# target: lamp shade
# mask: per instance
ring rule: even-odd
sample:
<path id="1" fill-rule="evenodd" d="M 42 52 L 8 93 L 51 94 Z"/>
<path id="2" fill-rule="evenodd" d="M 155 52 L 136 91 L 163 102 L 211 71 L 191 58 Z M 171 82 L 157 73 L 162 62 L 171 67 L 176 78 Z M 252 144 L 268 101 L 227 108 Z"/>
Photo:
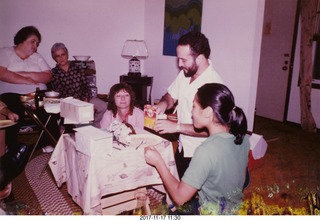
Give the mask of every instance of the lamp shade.
<path id="1" fill-rule="evenodd" d="M 130 59 L 134 57 L 141 59 L 146 59 L 148 56 L 148 52 L 145 41 L 143 40 L 127 40 L 124 45 L 122 51 L 121 55 L 122 57 Z"/>

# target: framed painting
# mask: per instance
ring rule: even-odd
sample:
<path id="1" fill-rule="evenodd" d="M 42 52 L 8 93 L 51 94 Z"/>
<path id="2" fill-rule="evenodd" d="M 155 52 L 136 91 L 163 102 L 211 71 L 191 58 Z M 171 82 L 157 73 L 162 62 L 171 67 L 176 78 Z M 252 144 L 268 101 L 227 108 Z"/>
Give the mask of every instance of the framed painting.
<path id="1" fill-rule="evenodd" d="M 203 0 L 165 0 L 165 5 L 164 28 L 163 55 L 176 56 L 176 48 L 179 38 L 183 35 L 191 31 L 201 31 L 201 27 L 202 11 Z"/>

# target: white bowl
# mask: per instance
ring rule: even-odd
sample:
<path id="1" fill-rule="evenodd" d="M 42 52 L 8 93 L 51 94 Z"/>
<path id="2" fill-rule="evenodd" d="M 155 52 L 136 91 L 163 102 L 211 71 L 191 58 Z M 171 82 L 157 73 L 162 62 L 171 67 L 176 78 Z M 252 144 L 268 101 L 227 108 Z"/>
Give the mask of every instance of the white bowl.
<path id="1" fill-rule="evenodd" d="M 88 61 L 89 60 L 91 56 L 82 56 L 78 55 L 80 56 L 73 56 L 75 60 L 80 61 Z"/>
<path id="2" fill-rule="evenodd" d="M 58 98 L 60 94 L 59 92 L 51 91 L 47 91 L 46 93 L 45 91 L 45 96 L 48 98 Z"/>

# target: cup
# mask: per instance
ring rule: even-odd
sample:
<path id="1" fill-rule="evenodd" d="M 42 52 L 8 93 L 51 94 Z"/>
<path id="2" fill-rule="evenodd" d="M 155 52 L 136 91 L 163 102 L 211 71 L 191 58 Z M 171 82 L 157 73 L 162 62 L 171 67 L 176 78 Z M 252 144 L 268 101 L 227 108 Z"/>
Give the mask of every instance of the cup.
<path id="1" fill-rule="evenodd" d="M 136 191 L 134 194 L 134 196 L 136 200 L 136 207 L 133 211 L 133 215 L 147 215 L 148 213 L 147 201 L 148 197 L 147 198 L 147 193 L 143 191 Z"/>

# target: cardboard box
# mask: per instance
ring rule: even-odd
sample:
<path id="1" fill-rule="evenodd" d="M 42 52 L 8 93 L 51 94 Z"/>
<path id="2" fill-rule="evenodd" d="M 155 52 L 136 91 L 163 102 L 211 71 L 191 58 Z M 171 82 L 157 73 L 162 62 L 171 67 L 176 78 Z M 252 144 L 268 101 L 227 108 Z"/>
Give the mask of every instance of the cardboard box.
<path id="1" fill-rule="evenodd" d="M 154 128 L 154 124 L 156 120 L 167 119 L 167 115 L 165 114 L 157 114 L 156 112 L 156 108 L 150 105 L 145 105 L 144 108 L 144 126 L 148 128 L 152 129 Z"/>
<path id="2" fill-rule="evenodd" d="M 263 136 L 256 134 L 253 133 L 250 137 L 249 140 L 251 145 L 249 154 L 249 158 L 248 167 L 250 172 L 253 169 L 260 167 L 264 162 L 264 158 L 267 148 L 267 143 L 263 137 Z"/>
<path id="3" fill-rule="evenodd" d="M 62 100 L 61 99 L 60 110 L 61 108 L 60 113 L 61 117 L 63 117 L 78 123 L 85 123 L 93 120 L 94 118 L 94 105 L 90 103 L 82 101 L 77 99 L 71 98 L 66 98 Z"/>
<path id="4" fill-rule="evenodd" d="M 85 127 L 80 127 L 75 129 L 76 131 L 75 135 L 76 147 L 77 150 L 89 156 L 104 157 L 112 153 L 113 145 L 113 138 L 112 133 L 96 128 L 92 126 L 83 126 Z"/>
<path id="5" fill-rule="evenodd" d="M 144 126 L 148 128 L 152 129 L 154 128 L 154 124 L 157 119 L 157 115 L 156 110 L 153 106 L 149 105 L 145 105 L 144 108 Z"/>

